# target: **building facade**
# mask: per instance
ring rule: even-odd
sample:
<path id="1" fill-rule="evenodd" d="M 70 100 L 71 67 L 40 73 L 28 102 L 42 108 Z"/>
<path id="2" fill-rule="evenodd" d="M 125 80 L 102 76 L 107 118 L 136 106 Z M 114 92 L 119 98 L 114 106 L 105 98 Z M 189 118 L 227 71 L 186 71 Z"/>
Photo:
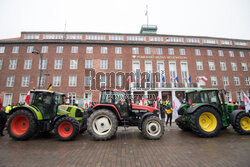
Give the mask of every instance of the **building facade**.
<path id="1" fill-rule="evenodd" d="M 107 33 L 71 32 L 22 32 L 20 38 L 0 40 L 0 97 L 3 101 L 4 106 L 13 103 L 23 102 L 28 91 L 34 87 L 38 87 L 40 81 L 40 89 L 47 89 L 49 84 L 53 84 L 53 90 L 65 93 L 75 99 L 81 99 L 85 102 L 93 101 L 98 103 L 101 89 L 127 89 L 131 91 L 135 103 L 139 103 L 143 99 L 155 99 L 158 97 L 171 100 L 174 94 L 181 100 L 183 100 L 185 91 L 197 88 L 217 88 L 221 89 L 226 86 L 228 92 L 226 98 L 227 100 L 242 101 L 243 97 L 241 91 L 242 90 L 249 95 L 250 91 L 250 40 L 229 39 L 208 37 L 163 35 L 157 34 L 129 34 Z M 40 54 L 32 53 L 35 48 Z M 39 78 L 40 68 L 42 72 L 41 78 Z"/>

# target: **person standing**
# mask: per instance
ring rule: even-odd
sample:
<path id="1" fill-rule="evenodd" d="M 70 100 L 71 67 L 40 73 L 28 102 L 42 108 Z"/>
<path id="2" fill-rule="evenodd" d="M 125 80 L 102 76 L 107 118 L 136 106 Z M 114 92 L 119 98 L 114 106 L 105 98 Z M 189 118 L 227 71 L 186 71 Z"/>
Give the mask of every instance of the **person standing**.
<path id="1" fill-rule="evenodd" d="M 167 116 L 166 127 L 168 123 L 169 120 L 170 122 L 169 123 L 171 128 L 172 120 L 172 116 L 173 110 L 171 106 L 170 105 L 169 103 L 166 107 L 165 111 L 166 111 Z"/>
<path id="2" fill-rule="evenodd" d="M 0 136 L 4 136 L 3 131 L 4 130 L 7 119 L 7 117 L 5 113 L 2 109 L 2 104 L 0 104 Z"/>

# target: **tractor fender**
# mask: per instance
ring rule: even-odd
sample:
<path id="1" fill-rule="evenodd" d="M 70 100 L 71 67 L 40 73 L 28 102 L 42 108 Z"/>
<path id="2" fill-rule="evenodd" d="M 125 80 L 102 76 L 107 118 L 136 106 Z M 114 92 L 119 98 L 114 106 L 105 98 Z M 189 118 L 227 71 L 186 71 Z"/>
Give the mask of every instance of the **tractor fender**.
<path id="1" fill-rule="evenodd" d="M 142 123 L 144 119 L 150 116 L 156 115 L 155 114 L 151 112 L 148 112 L 144 114 L 140 119 L 138 125 L 138 127 L 141 131 L 142 127 Z"/>
<path id="2" fill-rule="evenodd" d="M 236 118 L 239 113 L 244 112 L 246 111 L 244 110 L 234 110 L 230 115 L 230 116 L 229 120 L 231 125 L 234 125 L 235 123 Z"/>
<path id="3" fill-rule="evenodd" d="M 187 113 L 190 114 L 194 113 L 196 110 L 202 107 L 210 107 L 214 109 L 221 115 L 221 111 L 220 113 L 217 108 L 211 105 L 207 104 L 200 104 L 202 105 L 198 105 L 194 107 L 190 108 L 187 109 Z"/>
<path id="4" fill-rule="evenodd" d="M 11 114 L 18 110 L 27 110 L 33 114 L 36 120 L 43 120 L 43 118 L 42 114 L 37 108 L 30 106 L 19 106 L 21 107 L 16 107 L 11 110 L 9 114 Z"/>
<path id="5" fill-rule="evenodd" d="M 52 126 L 53 125 L 52 127 L 54 128 L 55 123 L 61 118 L 66 117 L 66 115 L 57 115 L 53 120 Z"/>
<path id="6" fill-rule="evenodd" d="M 119 112 L 115 106 L 116 105 L 110 104 L 99 104 L 95 105 L 92 109 L 93 110 L 103 109 L 107 109 L 113 111 L 114 113 L 117 117 L 117 119 L 118 117 L 120 121 L 121 120 L 121 116 Z"/>

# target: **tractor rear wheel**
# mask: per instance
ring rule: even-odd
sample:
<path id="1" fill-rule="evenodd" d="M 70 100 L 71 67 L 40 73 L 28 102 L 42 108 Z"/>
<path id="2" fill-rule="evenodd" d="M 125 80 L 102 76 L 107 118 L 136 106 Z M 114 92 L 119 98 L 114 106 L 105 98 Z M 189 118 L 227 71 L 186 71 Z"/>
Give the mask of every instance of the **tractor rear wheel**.
<path id="1" fill-rule="evenodd" d="M 240 112 L 236 117 L 235 124 L 233 126 L 234 130 L 240 134 L 243 135 L 249 135 L 250 133 L 250 114 L 245 112 Z"/>
<path id="2" fill-rule="evenodd" d="M 217 136 L 221 128 L 221 118 L 218 112 L 214 109 L 210 107 L 201 107 L 191 115 L 190 120 L 190 124 L 191 128 L 195 134 L 201 137 L 212 137 Z"/>
<path id="3" fill-rule="evenodd" d="M 146 118 L 145 118 L 142 123 L 142 133 L 145 138 L 152 140 L 156 140 L 160 139 L 163 135 L 165 130 L 164 129 L 164 125 L 163 123 L 158 117 L 154 116 L 150 116 Z"/>
<path id="4" fill-rule="evenodd" d="M 191 130 L 190 127 L 187 126 L 182 120 L 182 116 L 178 118 L 175 120 L 175 121 L 178 127 L 184 131 L 190 131 Z"/>
<path id="5" fill-rule="evenodd" d="M 94 111 L 88 119 L 87 124 L 87 129 L 89 134 L 96 140 L 108 140 L 112 138 L 116 133 L 118 125 L 118 122 L 116 117 L 114 113 L 109 110 L 103 109 L 99 109 L 101 110 Z"/>
<path id="6" fill-rule="evenodd" d="M 54 130 L 56 135 L 58 139 L 64 141 L 68 141 L 72 140 L 76 138 L 79 132 L 80 126 L 78 120 L 75 119 L 71 117 L 65 117 L 61 118 L 57 121 L 56 122 Z"/>
<path id="7" fill-rule="evenodd" d="M 30 138 L 34 135 L 37 130 L 37 123 L 35 118 L 33 115 L 33 114 L 26 110 L 18 110 L 12 114 L 9 118 L 7 124 L 7 130 L 9 134 L 9 136 L 16 140 L 26 140 Z"/>

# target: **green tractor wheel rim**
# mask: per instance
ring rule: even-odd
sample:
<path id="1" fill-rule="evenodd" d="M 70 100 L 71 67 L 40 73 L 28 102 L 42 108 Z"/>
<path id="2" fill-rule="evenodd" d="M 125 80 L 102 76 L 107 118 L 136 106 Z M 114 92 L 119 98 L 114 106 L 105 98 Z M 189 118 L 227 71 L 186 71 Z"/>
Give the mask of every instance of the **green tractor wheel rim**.
<path id="1" fill-rule="evenodd" d="M 242 117 L 240 121 L 240 125 L 243 130 L 248 131 L 250 130 L 250 118 L 247 116 L 243 116 L 245 117 Z"/>
<path id="2" fill-rule="evenodd" d="M 199 118 L 199 124 L 202 130 L 206 131 L 207 132 L 211 132 L 215 130 L 217 126 L 217 121 L 216 117 L 211 113 L 209 112 L 205 112 L 201 114 Z"/>

